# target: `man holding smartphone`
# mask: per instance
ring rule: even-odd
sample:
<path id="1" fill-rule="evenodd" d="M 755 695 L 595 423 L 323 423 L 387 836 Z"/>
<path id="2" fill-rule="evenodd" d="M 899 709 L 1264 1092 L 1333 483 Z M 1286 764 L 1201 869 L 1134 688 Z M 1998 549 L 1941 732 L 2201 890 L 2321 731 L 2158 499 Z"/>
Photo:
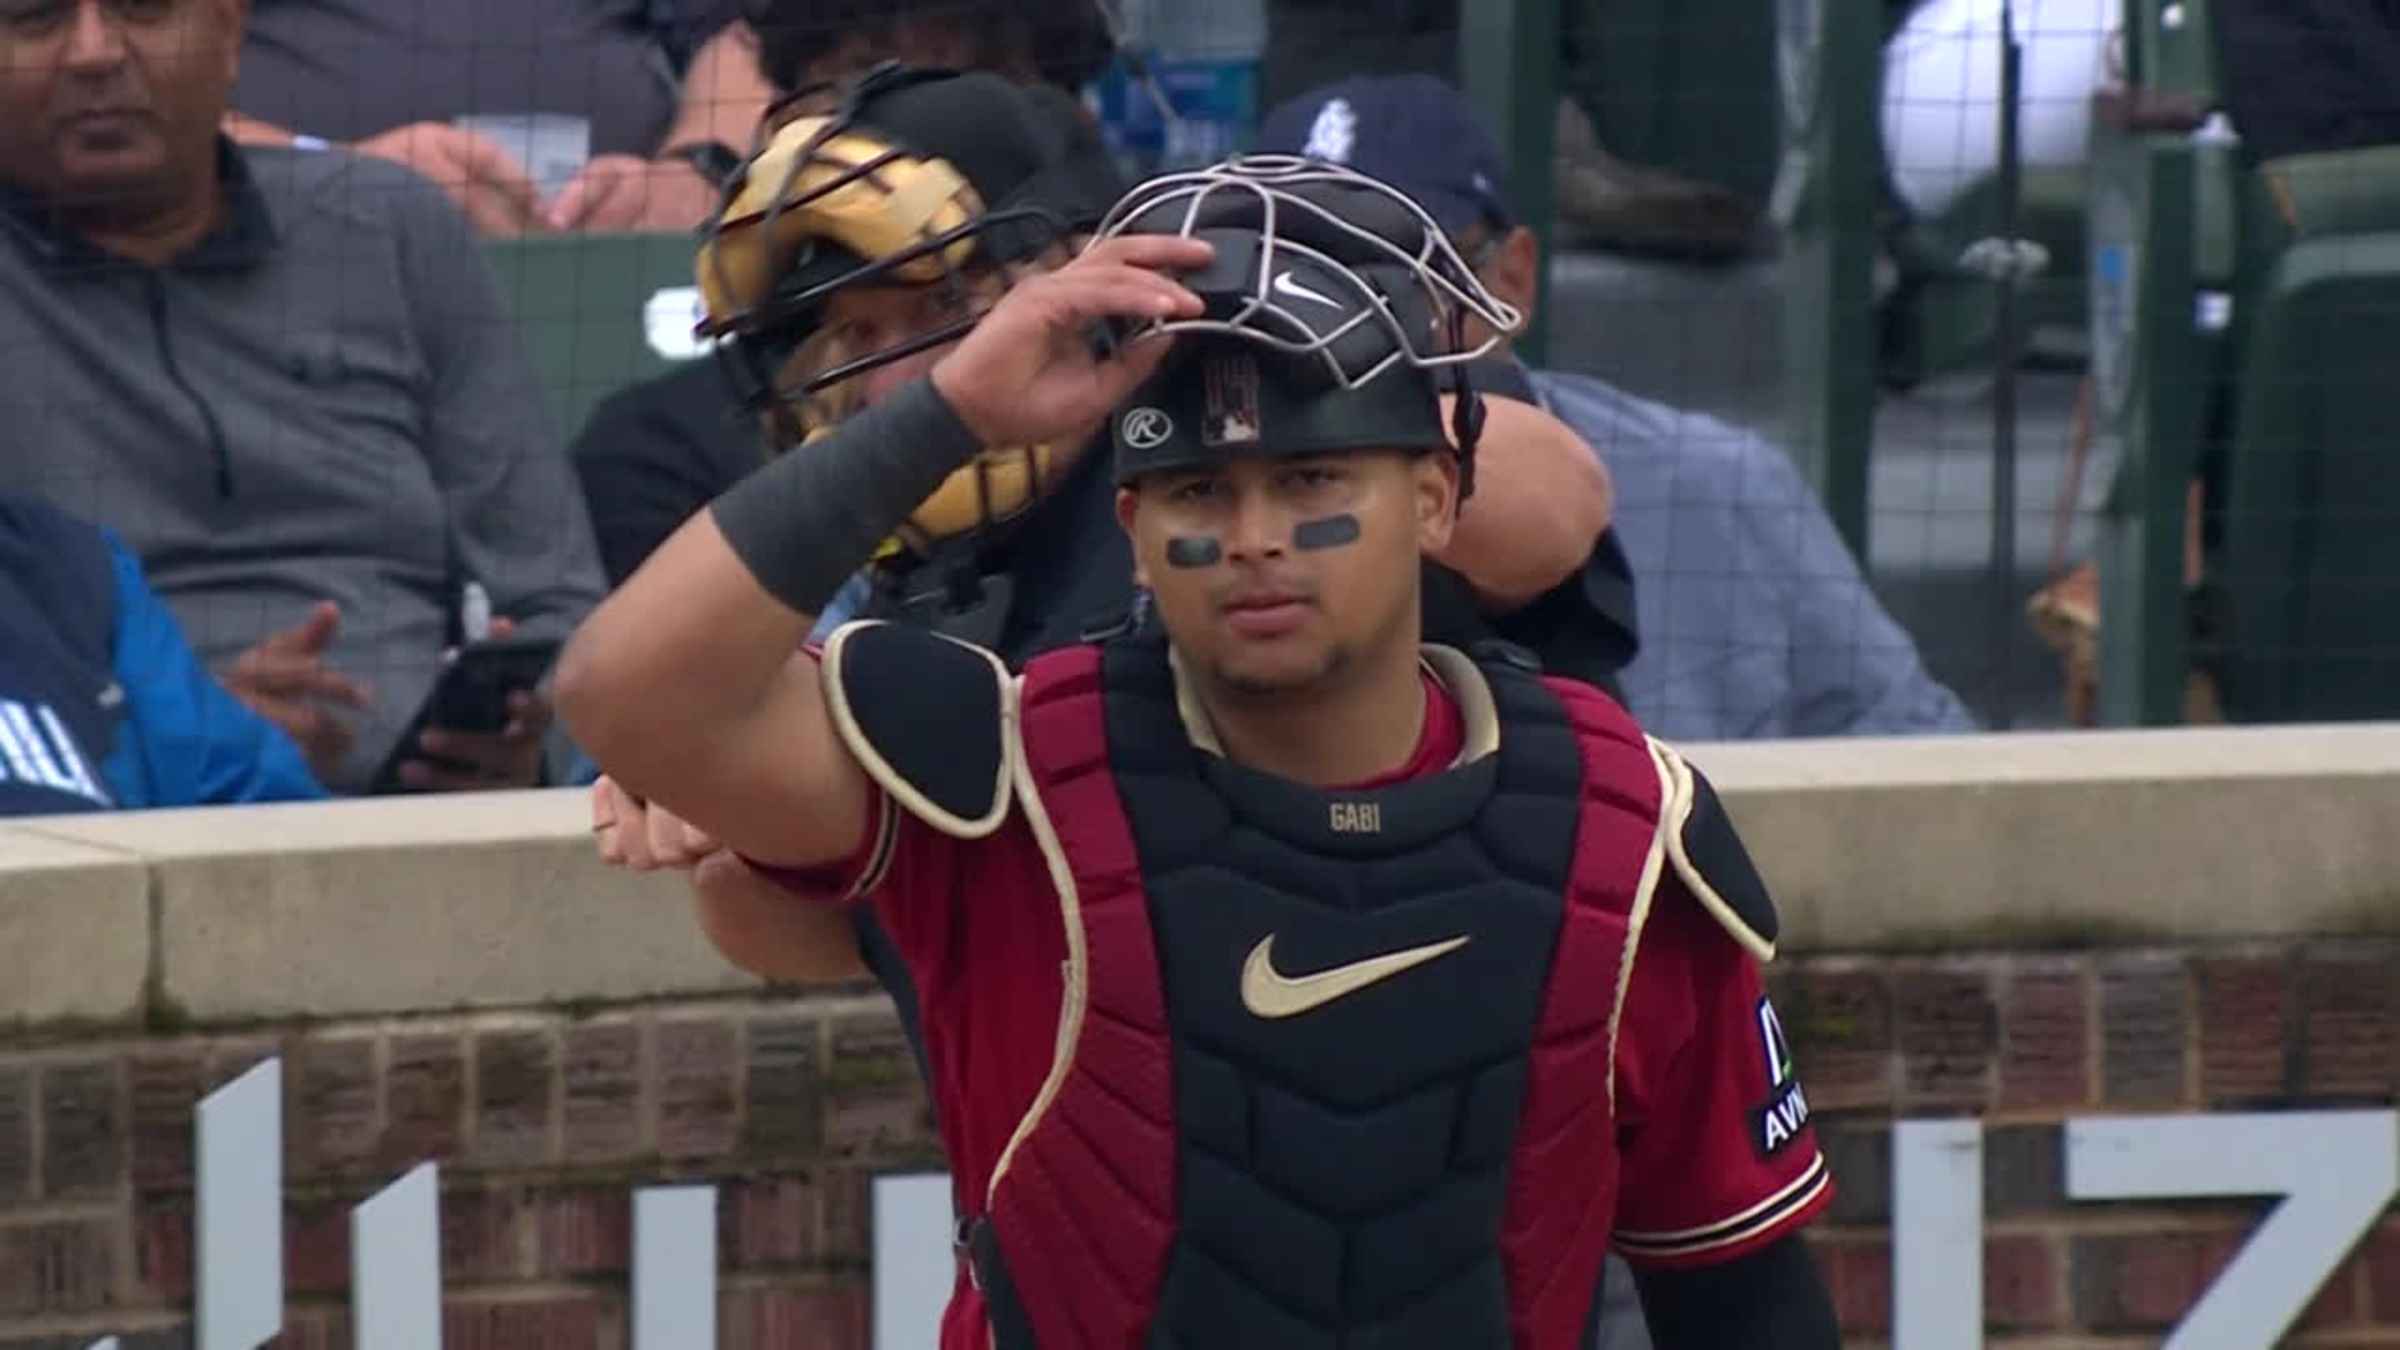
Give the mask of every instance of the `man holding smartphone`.
<path id="1" fill-rule="evenodd" d="M 598 599 L 602 586 L 588 521 L 520 340 L 466 221 L 432 184 L 372 156 L 235 145 L 219 134 L 248 12 L 245 0 L 23 0 L 0 6 L 0 353 L 0 414 L 12 435 L 0 485 L 117 532 L 201 655 L 237 697 L 298 740 L 321 781 L 339 793 L 369 791 L 440 677 L 464 579 L 490 586 L 496 609 L 531 636 L 562 637 Z M 530 689 L 497 730 L 443 727 L 409 740 L 396 780 L 426 790 L 537 783 L 550 713 Z"/>
<path id="2" fill-rule="evenodd" d="M 459 621 L 463 644 L 448 652 L 434 688 L 376 776 L 374 791 L 468 790 L 493 784 L 518 785 L 543 779 L 544 732 L 550 721 L 550 700 L 542 685 L 561 645 L 557 639 L 519 636 L 512 621 L 492 618 L 488 591 L 471 581 L 463 588 Z"/>

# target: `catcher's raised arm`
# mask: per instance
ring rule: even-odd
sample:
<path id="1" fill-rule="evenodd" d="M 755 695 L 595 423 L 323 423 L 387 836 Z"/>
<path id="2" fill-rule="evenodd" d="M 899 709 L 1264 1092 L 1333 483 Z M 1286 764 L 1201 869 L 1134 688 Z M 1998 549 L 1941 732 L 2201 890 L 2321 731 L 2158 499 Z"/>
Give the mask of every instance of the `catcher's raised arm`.
<path id="1" fill-rule="evenodd" d="M 1087 341 L 1093 324 L 1198 315 L 1203 303 L 1168 274 L 1205 265 L 1212 252 L 1202 241 L 1163 236 L 1110 239 L 1059 271 L 1018 285 L 925 377 L 859 415 L 809 449 L 768 464 L 687 524 L 583 625 L 561 660 L 557 686 L 561 710 L 579 742 L 628 791 L 663 804 L 744 856 L 768 864 L 808 866 L 837 861 L 854 849 L 868 825 L 869 781 L 836 730 L 816 661 L 792 658 L 828 599 L 920 501 L 984 444 L 1033 443 L 1096 424 L 1155 368 L 1170 342 L 1148 339 L 1102 358 Z"/>
<path id="2" fill-rule="evenodd" d="M 892 68 L 778 111 L 763 149 L 740 173 L 696 265 L 722 362 L 781 456 L 686 523 L 588 622 L 560 663 L 562 710 L 581 742 L 626 791 L 668 808 L 744 856 L 769 864 L 807 866 L 842 857 L 865 831 L 866 781 L 834 733 L 814 658 L 793 656 L 833 593 L 869 559 L 917 547 L 1011 511 L 1005 488 L 1029 496 L 1043 476 L 1040 452 L 998 448 L 1080 443 L 1165 349 L 1155 341 L 1102 361 L 1082 341 L 1095 320 L 1156 318 L 1199 303 L 1163 273 L 1208 255 L 1189 241 L 1133 241 L 1096 251 L 1057 273 L 1020 281 L 1023 266 L 1058 254 L 1059 232 L 1088 190 L 1053 127 L 999 78 Z"/>

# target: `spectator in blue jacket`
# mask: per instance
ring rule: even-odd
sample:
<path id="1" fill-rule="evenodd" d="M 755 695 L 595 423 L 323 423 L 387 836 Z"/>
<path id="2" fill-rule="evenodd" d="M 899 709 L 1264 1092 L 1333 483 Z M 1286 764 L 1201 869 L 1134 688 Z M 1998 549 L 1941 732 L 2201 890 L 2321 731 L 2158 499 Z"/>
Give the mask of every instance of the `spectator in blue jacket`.
<path id="1" fill-rule="evenodd" d="M 1476 368 L 1489 381 L 1524 380 L 1544 407 L 1579 433 L 1604 458 L 1616 487 L 1615 531 L 1632 568 L 1639 649 L 1620 677 L 1626 702 L 1651 733 L 1676 741 L 1973 731 L 1977 725 L 1961 701 L 1926 670 L 1910 635 L 1883 609 L 1817 498 L 1784 452 L 1754 434 L 1705 416 L 1634 397 L 1590 376 L 1486 362 Z M 1312 91 L 1272 112 L 1262 128 L 1259 149 L 1341 162 L 1404 188 L 1431 213 L 1494 292 L 1531 315 L 1542 261 L 1536 237 L 1516 223 L 1500 194 L 1503 157 L 1459 91 L 1431 75 L 1359 78 Z"/>
<path id="2" fill-rule="evenodd" d="M 227 693 L 203 668 L 168 610 L 147 585 L 133 556 L 106 531 L 24 498 L 0 496 L 0 816 L 311 799 L 325 797 L 294 741 Z"/>

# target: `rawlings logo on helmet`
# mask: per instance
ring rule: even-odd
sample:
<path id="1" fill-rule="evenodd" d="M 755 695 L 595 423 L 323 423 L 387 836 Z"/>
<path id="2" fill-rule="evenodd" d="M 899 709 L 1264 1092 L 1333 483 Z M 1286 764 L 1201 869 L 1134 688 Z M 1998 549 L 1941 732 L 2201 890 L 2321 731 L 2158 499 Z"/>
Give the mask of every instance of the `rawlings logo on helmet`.
<path id="1" fill-rule="evenodd" d="M 1174 425 L 1170 417 L 1160 409 L 1142 406 L 1127 413 L 1121 423 L 1120 434 L 1128 444 L 1144 449 L 1153 448 L 1171 439 L 1174 433 Z"/>

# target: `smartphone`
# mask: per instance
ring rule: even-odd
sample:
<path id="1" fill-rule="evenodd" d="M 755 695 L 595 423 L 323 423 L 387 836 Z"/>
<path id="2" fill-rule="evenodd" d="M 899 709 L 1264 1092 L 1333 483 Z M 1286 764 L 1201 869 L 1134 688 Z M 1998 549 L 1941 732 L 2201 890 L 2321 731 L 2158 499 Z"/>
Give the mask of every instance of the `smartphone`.
<path id="1" fill-rule="evenodd" d="M 510 719 L 508 704 L 511 695 L 536 688 L 554 663 L 563 643 L 555 638 L 512 637 L 471 643 L 453 652 L 432 689 L 376 777 L 375 792 L 403 791 L 397 771 L 407 759 L 439 760 L 416 747 L 422 732 L 434 728 L 473 733 L 496 733 L 505 729 Z"/>

